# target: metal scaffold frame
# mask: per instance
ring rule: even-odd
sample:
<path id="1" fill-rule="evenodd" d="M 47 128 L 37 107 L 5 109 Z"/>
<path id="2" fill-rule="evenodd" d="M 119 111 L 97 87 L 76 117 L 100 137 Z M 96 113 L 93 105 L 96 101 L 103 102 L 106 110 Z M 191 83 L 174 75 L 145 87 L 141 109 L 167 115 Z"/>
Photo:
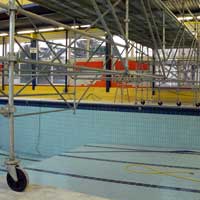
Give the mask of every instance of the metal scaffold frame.
<path id="1" fill-rule="evenodd" d="M 92 85 L 97 80 L 105 80 L 108 92 L 111 81 L 117 82 L 121 88 L 121 100 L 123 103 L 124 88 L 129 98 L 129 92 L 126 86 L 129 83 L 135 83 L 135 93 L 137 93 L 140 85 L 142 89 L 141 91 L 142 97 L 140 100 L 143 105 L 145 104 L 144 88 L 147 88 L 146 96 L 148 101 L 148 87 L 152 87 L 153 95 L 154 95 L 156 84 L 158 84 L 158 104 L 162 105 L 163 103 L 160 97 L 160 88 L 161 84 L 172 83 L 177 84 L 177 105 L 180 106 L 181 102 L 179 98 L 179 87 L 184 84 L 192 84 L 195 94 L 194 104 L 200 107 L 199 100 L 200 80 L 199 81 L 200 58 L 200 51 L 199 30 L 194 37 L 183 23 L 179 23 L 177 19 L 164 5 L 161 1 L 157 0 L 151 1 L 143 0 L 137 1 L 137 4 L 129 0 L 124 1 L 120 0 L 114 2 L 110 0 L 105 0 L 106 4 L 105 6 L 94 0 L 90 0 L 90 5 L 82 8 L 91 14 L 91 20 L 85 20 L 90 26 L 84 30 L 76 29 L 77 22 L 72 26 L 36 14 L 25 10 L 18 0 L 9 0 L 9 6 L 0 2 L 0 7 L 8 11 L 9 17 L 9 51 L 8 55 L 0 56 L 0 61 L 9 67 L 2 70 L 3 76 L 8 76 L 9 93 L 7 95 L 3 89 L 0 89 L 0 93 L 8 99 L 8 105 L 0 109 L 0 113 L 9 118 L 10 148 L 9 160 L 6 163 L 8 171 L 7 178 L 8 185 L 14 190 L 20 192 L 25 190 L 28 184 L 28 177 L 25 171 L 19 167 L 19 163 L 16 159 L 14 145 L 14 118 L 40 114 L 70 110 L 76 111 L 77 107 Z M 54 95 L 58 95 L 66 104 L 66 109 L 53 110 L 35 113 L 15 114 L 14 98 L 21 96 L 22 91 L 29 85 L 32 84 L 33 91 L 36 85 L 35 81 L 37 77 L 44 77 L 48 83 L 55 91 Z M 60 56 L 69 49 L 86 51 L 89 55 L 87 62 L 90 62 L 100 47 L 106 43 L 107 50 L 105 57 L 104 69 L 76 65 L 76 57 L 74 54 L 74 63 L 67 62 L 63 63 Z M 70 31 L 74 33 L 74 40 L 69 44 L 63 45 L 48 41 L 43 34 L 39 32 L 34 20 L 39 21 L 57 28 L 62 27 L 65 31 Z M 68 95 L 73 95 L 73 101 L 69 102 L 48 77 L 49 75 L 70 77 L 74 82 L 74 91 Z M 33 38 L 27 36 L 17 35 L 15 29 L 16 13 L 19 13 L 27 18 L 34 29 L 34 33 L 39 35 L 41 39 Z M 15 94 L 14 89 L 14 78 L 15 66 L 21 64 L 31 65 L 33 69 L 24 71 L 23 76 L 31 76 L 31 79 L 20 89 Z M 35 40 L 45 42 L 53 56 L 51 60 L 45 61 L 38 60 L 35 51 L 37 47 Z M 76 47 L 76 41 L 82 37 L 94 38 L 102 43 L 93 51 L 83 49 Z M 89 80 L 90 83 L 78 100 L 76 95 L 77 80 Z M 18 40 L 20 37 L 32 40 L 32 52 L 28 53 L 20 44 Z M 137 63 L 137 69 L 133 71 L 129 70 L 129 57 L 130 53 L 133 49 L 136 51 L 135 56 Z M 89 32 L 91 27 L 96 27 L 102 29 L 105 33 L 105 38 Z M 196 79 L 184 79 L 182 75 L 193 70 L 191 66 L 195 66 L 194 70 L 197 75 Z M 27 56 L 26 60 L 15 55 L 14 48 L 15 43 L 19 46 L 20 50 Z M 135 16 L 138 17 L 138 12 L 142 17 L 143 27 L 141 28 L 130 13 L 136 12 Z M 150 73 L 145 73 L 141 70 L 144 60 L 152 67 Z M 62 8 L 70 7 L 58 0 L 61 5 L 55 7 L 55 11 L 64 15 Z M 114 70 L 114 66 L 119 60 L 122 64 L 125 70 L 121 71 Z M 118 35 L 125 43 L 114 42 L 113 35 Z M 53 45 L 64 47 L 59 53 L 55 52 Z M 50 0 L 46 6 L 53 10 L 52 5 L 56 0 Z M 64 70 L 56 71 L 48 68 L 52 66 L 55 67 L 62 67 Z M 85 15 L 78 10 L 72 9 L 74 14 Z M 32 1 L 43 5 L 45 1 L 39 0 Z M 181 51 L 182 57 L 177 60 L 177 55 Z M 134 103 L 138 102 L 137 95 Z M 115 96 L 115 101 L 118 91 L 118 87 Z M 108 20 L 112 17 L 112 23 Z M 187 48 L 187 56 L 184 55 Z M 172 34 L 169 32 L 172 27 Z M 152 50 L 152 55 L 148 52 Z M 120 4 L 121 9 L 117 8 Z M 154 18 L 158 15 L 159 19 Z M 132 27 L 131 20 L 134 22 Z M 124 49 L 120 52 L 119 48 Z"/>

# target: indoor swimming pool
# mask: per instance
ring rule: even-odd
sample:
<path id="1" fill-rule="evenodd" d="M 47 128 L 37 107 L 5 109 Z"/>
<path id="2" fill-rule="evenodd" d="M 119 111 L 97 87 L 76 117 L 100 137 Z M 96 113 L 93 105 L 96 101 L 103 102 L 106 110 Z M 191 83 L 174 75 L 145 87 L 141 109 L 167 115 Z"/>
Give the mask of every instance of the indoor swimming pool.
<path id="1" fill-rule="evenodd" d="M 17 154 L 30 177 L 30 183 L 46 186 L 52 186 L 60 188 L 116 200 L 132 200 L 134 196 L 138 199 L 171 200 L 200 199 L 200 150 L 199 146 L 200 142 L 199 132 L 200 128 L 199 117 L 200 115 L 199 110 L 187 108 L 143 107 L 137 106 L 92 104 L 81 104 L 75 114 L 70 110 L 59 112 L 21 117 L 17 117 L 15 121 L 16 135 L 16 148 Z M 53 109 L 64 108 L 64 104 L 57 102 L 21 101 L 16 101 L 17 109 L 17 115 L 21 114 L 48 111 Z M 0 138 L 0 145 L 1 149 L 0 156 L 0 171 L 1 175 L 5 175 L 5 169 L 3 163 L 7 155 L 8 145 L 8 141 L 7 118 L 0 117 L 0 124 L 1 129 Z"/>

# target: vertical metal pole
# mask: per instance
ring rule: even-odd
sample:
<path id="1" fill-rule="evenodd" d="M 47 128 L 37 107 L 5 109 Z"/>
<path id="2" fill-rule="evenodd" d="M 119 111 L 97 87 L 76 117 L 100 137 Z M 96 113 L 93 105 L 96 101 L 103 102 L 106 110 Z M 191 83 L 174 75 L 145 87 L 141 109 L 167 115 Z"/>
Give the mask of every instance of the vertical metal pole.
<path id="1" fill-rule="evenodd" d="M 33 60 L 37 60 L 37 40 L 35 39 L 36 35 L 34 34 L 32 34 L 32 38 L 30 47 L 31 59 Z M 32 90 L 35 90 L 36 84 L 36 75 L 35 77 L 36 73 L 35 71 L 36 69 L 36 65 L 34 64 L 31 65 L 32 71 L 32 78 L 34 78 L 32 81 Z"/>
<path id="2" fill-rule="evenodd" d="M 76 95 L 77 89 L 76 91 L 77 83 L 77 78 L 75 74 L 74 79 L 74 95 L 73 102 L 74 114 L 76 114 Z M 76 47 L 77 45 L 76 44 L 78 40 L 77 39 L 77 35 L 74 31 L 74 41 L 75 39 L 74 46 L 74 63 L 76 66 L 76 60 L 77 62 L 76 57 L 76 49 L 77 51 Z M 76 22 L 74 19 L 74 28 L 76 26 Z"/>
<path id="3" fill-rule="evenodd" d="M 165 67 L 165 62 L 166 62 L 165 58 L 167 57 L 165 55 L 166 51 L 165 53 L 166 49 L 166 29 L 165 20 L 166 22 L 165 17 L 165 13 L 163 10 L 163 50 L 164 56 L 163 54 L 164 65 Z"/>
<path id="4" fill-rule="evenodd" d="M 149 100 L 149 83 L 147 80 L 146 85 L 146 97 L 148 103 Z M 149 59 L 149 49 L 147 46 L 147 64 L 149 65 L 150 64 Z"/>
<path id="5" fill-rule="evenodd" d="M 129 48 L 129 43 L 128 45 L 129 37 L 129 0 L 126 0 L 126 13 L 125 26 L 125 30 L 126 28 L 125 32 L 127 44 L 126 45 L 126 56 L 125 65 L 126 73 L 128 73 L 129 68 L 128 64 L 129 50 L 128 52 Z"/>
<path id="6" fill-rule="evenodd" d="M 4 65 L 4 61 L 2 64 L 2 89 L 4 92 L 5 88 L 5 77 L 4 68 L 5 70 Z M 5 52 L 6 54 L 5 49 L 6 49 L 5 46 L 6 45 L 5 42 L 5 37 L 3 37 L 2 44 L 3 42 L 2 49 L 2 56 L 5 56 Z"/>
<path id="7" fill-rule="evenodd" d="M 140 66 L 141 74 L 145 73 L 144 72 L 143 65 L 144 64 L 143 59 L 143 53 L 144 49 L 143 45 L 140 46 L 141 52 L 140 62 Z M 141 87 L 141 101 L 144 101 L 145 100 L 144 95 L 144 83 L 142 80 Z"/>
<path id="8" fill-rule="evenodd" d="M 73 102 L 74 114 L 76 114 L 76 109 L 78 104 L 76 104 L 77 88 L 77 77 L 75 74 L 74 79 L 74 95 Z"/>
<path id="9" fill-rule="evenodd" d="M 68 91 L 68 77 L 66 74 L 65 79 L 65 85 L 64 92 L 67 93 Z M 65 51 L 66 56 L 65 61 L 66 65 L 68 62 L 68 48 L 66 48 L 66 53 Z M 66 33 L 66 39 L 65 37 L 66 41 L 66 47 L 68 47 L 68 31 L 66 31 L 65 35 Z"/>
<path id="10" fill-rule="evenodd" d="M 106 43 L 106 50 L 105 55 L 106 53 L 105 58 L 106 66 L 106 70 L 111 70 L 112 63 L 111 54 L 111 44 L 107 42 Z M 111 80 L 106 80 L 106 92 L 110 92 L 111 82 Z M 106 40 L 110 39 L 109 38 L 108 34 L 107 36 L 106 34 Z M 106 75 L 107 79 L 108 78 L 112 77 L 110 75 Z"/>
<path id="11" fill-rule="evenodd" d="M 155 58 L 155 50 L 153 50 L 153 56 L 152 69 L 152 75 L 154 76 L 156 73 Z M 155 81 L 153 78 L 152 87 L 152 96 L 155 96 Z"/>
<path id="12" fill-rule="evenodd" d="M 15 0 L 9 0 L 10 13 L 9 26 L 9 55 L 10 59 L 9 66 L 9 96 L 8 101 L 10 110 L 9 117 L 10 144 L 10 153 L 9 157 L 10 161 L 14 161 L 15 160 L 14 139 L 14 110 L 11 109 L 14 109 L 14 72 L 15 62 L 14 43 L 15 25 Z"/>
<path id="13" fill-rule="evenodd" d="M 200 84 L 199 86 L 200 82 L 199 70 L 200 68 L 200 38 L 199 29 L 197 26 L 197 41 L 198 39 L 197 46 L 197 69 L 196 73 L 197 73 L 196 79 L 197 83 L 196 82 L 197 88 L 196 103 L 197 104 L 199 104 L 200 103 L 199 100 L 199 94 L 198 94 L 200 91 Z"/>
<path id="14" fill-rule="evenodd" d="M 138 56 L 139 58 L 138 51 L 139 53 L 138 43 L 136 43 L 136 71 L 138 74 L 138 67 L 139 69 L 138 63 L 139 65 Z M 137 104 L 138 98 L 137 99 L 138 91 L 138 86 L 139 86 L 138 82 L 138 78 L 136 79 L 135 90 L 135 104 Z"/>

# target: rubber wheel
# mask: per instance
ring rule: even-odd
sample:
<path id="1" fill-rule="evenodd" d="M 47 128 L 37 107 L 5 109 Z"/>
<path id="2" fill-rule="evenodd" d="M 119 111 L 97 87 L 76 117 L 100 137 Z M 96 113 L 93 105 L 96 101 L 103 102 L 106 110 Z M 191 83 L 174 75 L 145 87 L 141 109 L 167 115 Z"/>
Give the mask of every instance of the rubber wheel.
<path id="1" fill-rule="evenodd" d="M 141 104 L 144 105 L 145 105 L 145 100 L 141 100 Z"/>
<path id="2" fill-rule="evenodd" d="M 7 173 L 7 183 L 10 188 L 14 191 L 18 192 L 22 192 L 25 191 L 25 190 L 28 185 L 28 176 L 24 170 L 19 168 L 16 168 L 16 172 L 17 174 L 18 180 L 17 182 L 13 180 L 13 179 L 9 173 Z"/>
<path id="3" fill-rule="evenodd" d="M 196 107 L 200 107 L 200 103 L 196 103 Z"/>

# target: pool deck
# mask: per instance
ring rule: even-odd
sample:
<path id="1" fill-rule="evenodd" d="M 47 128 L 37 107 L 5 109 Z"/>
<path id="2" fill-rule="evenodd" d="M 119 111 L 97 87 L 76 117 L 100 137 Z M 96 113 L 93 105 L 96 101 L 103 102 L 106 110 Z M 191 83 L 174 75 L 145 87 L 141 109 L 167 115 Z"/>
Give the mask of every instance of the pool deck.
<path id="1" fill-rule="evenodd" d="M 60 189 L 52 187 L 48 187 L 36 185 L 30 185 L 26 191 L 27 192 L 22 193 L 18 193 L 11 191 L 5 183 L 6 182 L 5 178 L 0 178 L 0 199 L 3 200 L 67 200 L 106 200 L 106 199 L 89 195 Z"/>
<path id="2" fill-rule="evenodd" d="M 194 151 L 160 148 L 138 147 L 119 145 L 105 145 L 90 144 L 75 149 L 44 160 L 30 163 L 26 163 L 25 168 L 28 172 L 31 184 L 55 187 L 68 190 L 111 199 L 122 200 L 133 200 L 134 197 L 139 200 L 147 199 L 152 200 L 186 200 L 190 199 L 195 200 L 200 200 L 200 152 Z"/>

